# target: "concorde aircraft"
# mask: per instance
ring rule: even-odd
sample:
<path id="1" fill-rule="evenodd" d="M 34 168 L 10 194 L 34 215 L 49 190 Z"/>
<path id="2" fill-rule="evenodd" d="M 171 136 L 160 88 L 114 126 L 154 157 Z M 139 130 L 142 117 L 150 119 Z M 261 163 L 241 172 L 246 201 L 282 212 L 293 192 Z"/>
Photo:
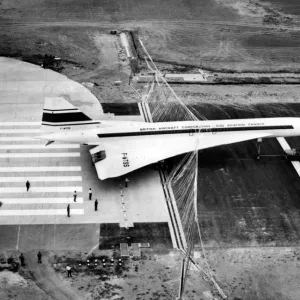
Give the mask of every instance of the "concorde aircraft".
<path id="1" fill-rule="evenodd" d="M 46 132 L 36 138 L 48 140 L 47 144 L 57 141 L 69 143 L 77 143 L 97 146 L 90 150 L 91 155 L 97 171 L 98 177 L 102 180 L 123 175 L 147 165 L 181 154 L 207 148 L 250 140 L 266 138 L 300 136 L 300 118 L 294 118 L 288 117 L 276 118 L 239 119 L 223 120 L 167 122 L 161 123 L 150 123 L 127 121 L 113 121 L 93 120 L 66 100 L 62 98 L 46 98 L 42 121 L 42 130 Z"/>

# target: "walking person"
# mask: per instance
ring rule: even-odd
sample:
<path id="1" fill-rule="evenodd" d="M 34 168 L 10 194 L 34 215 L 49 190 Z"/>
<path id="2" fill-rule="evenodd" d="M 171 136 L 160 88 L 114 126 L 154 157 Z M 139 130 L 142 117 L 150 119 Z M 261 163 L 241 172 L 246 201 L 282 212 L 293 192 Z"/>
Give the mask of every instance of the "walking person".
<path id="1" fill-rule="evenodd" d="M 97 211 L 98 205 L 98 200 L 96 198 L 94 203 L 95 211 Z"/>
<path id="2" fill-rule="evenodd" d="M 30 182 L 27 180 L 26 184 L 27 192 L 29 191 L 30 186 Z"/>
<path id="3" fill-rule="evenodd" d="M 70 204 L 68 204 L 67 209 L 67 216 L 70 217 Z"/>
<path id="4" fill-rule="evenodd" d="M 23 253 L 21 253 L 19 257 L 21 264 L 21 266 L 25 266 L 25 259 Z"/>
<path id="5" fill-rule="evenodd" d="M 38 263 L 42 263 L 42 259 L 41 261 L 42 255 L 40 251 L 39 251 L 37 255 L 38 259 Z"/>
<path id="6" fill-rule="evenodd" d="M 89 200 L 92 200 L 92 191 L 90 187 L 89 190 Z"/>
<path id="7" fill-rule="evenodd" d="M 67 277 L 72 277 L 71 270 L 71 268 L 68 264 L 66 267 L 67 273 Z"/>
<path id="8" fill-rule="evenodd" d="M 126 176 L 125 181 L 125 188 L 129 187 L 128 186 L 129 180 Z"/>
<path id="9" fill-rule="evenodd" d="M 75 190 L 73 195 L 74 197 L 74 202 L 76 202 L 77 194 L 77 192 Z"/>

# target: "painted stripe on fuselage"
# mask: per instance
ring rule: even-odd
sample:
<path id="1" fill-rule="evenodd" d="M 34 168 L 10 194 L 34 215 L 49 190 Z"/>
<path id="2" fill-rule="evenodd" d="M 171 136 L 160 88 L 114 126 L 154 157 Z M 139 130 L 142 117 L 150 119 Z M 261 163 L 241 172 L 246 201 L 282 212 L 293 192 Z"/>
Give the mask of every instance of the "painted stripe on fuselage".
<path id="1" fill-rule="evenodd" d="M 71 108 L 67 109 L 43 109 L 44 113 L 46 111 L 54 112 L 58 112 L 63 111 L 61 112 L 70 111 L 79 111 L 79 109 L 77 108 Z"/>
<path id="2" fill-rule="evenodd" d="M 213 132 L 211 133 L 224 132 L 244 131 L 271 130 L 289 129 L 293 129 L 295 128 L 291 125 L 281 125 L 277 126 L 259 126 L 237 127 L 222 127 L 194 129 L 167 130 L 157 130 L 149 131 L 129 132 L 107 133 L 103 133 L 97 134 L 99 138 L 115 137 L 134 136 L 154 135 L 177 134 L 182 134 L 189 133 L 191 134 L 198 133 Z"/>
<path id="3" fill-rule="evenodd" d="M 100 122 L 91 122 L 83 121 L 79 123 L 71 123 L 73 122 L 66 123 L 62 123 L 54 124 L 50 122 L 49 123 L 47 122 L 43 122 L 42 125 L 47 126 L 70 126 L 83 125 L 100 124 L 102 123 Z"/>
<path id="4" fill-rule="evenodd" d="M 77 112 L 61 113 L 50 113 L 44 112 L 43 114 L 42 121 L 47 122 L 55 123 L 60 122 L 71 122 L 86 121 L 90 121 L 91 119 L 81 112 Z"/>

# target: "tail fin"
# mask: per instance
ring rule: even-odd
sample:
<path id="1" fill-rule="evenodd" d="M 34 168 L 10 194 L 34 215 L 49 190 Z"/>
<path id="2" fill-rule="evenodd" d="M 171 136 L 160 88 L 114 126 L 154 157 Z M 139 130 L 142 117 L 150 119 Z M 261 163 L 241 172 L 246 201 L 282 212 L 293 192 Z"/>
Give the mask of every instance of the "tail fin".
<path id="1" fill-rule="evenodd" d="M 52 97 L 50 98 L 45 98 L 42 121 L 42 129 L 49 131 L 55 131 L 63 129 L 76 129 L 78 125 L 82 125 L 99 124 L 99 121 L 95 121 L 90 118 L 73 105 L 63 98 L 59 97 Z M 70 127 L 75 126 L 74 128 Z"/>

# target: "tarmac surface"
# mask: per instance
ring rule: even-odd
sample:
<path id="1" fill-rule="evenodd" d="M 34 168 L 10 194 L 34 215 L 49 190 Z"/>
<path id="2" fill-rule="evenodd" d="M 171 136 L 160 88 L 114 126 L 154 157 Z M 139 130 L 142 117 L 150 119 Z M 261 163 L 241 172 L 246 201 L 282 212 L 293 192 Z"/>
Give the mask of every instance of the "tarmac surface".
<path id="1" fill-rule="evenodd" d="M 39 133 L 43 106 L 45 97 L 63 97 L 94 119 L 118 119 L 113 115 L 104 115 L 98 100 L 88 89 L 60 74 L 30 64 L 7 58 L 0 58 L 0 89 L 1 97 L 0 128 L 0 200 L 3 204 L 0 209 L 0 225 L 13 225 L 9 227 L 1 227 L 1 247 L 6 247 L 20 248 L 22 244 L 30 248 L 35 246 L 35 242 L 41 246 L 53 248 L 60 247 L 60 230 L 62 230 L 62 240 L 72 231 L 75 245 L 83 244 L 84 240 L 79 241 L 81 225 L 73 226 L 73 224 L 90 224 L 86 230 L 90 232 L 91 241 L 86 244 L 93 246 L 95 241 L 99 238 L 99 223 L 113 223 L 126 228 L 133 227 L 135 223 L 168 222 L 169 218 L 159 177 L 157 172 L 150 168 L 145 168 L 128 175 L 129 183 L 128 188 L 124 187 L 125 177 L 100 181 L 92 164 L 88 146 L 55 143 L 45 148 L 45 141 L 40 141 L 32 138 Z M 30 190 L 26 191 L 25 183 L 28 179 L 31 183 Z M 88 188 L 92 189 L 92 200 L 88 200 Z M 98 210 L 94 211 L 94 201 L 98 199 Z M 75 190 L 78 196 L 75 203 L 72 196 Z M 67 217 L 67 207 L 70 203 L 70 218 Z M 73 230 L 65 226 L 60 224 L 72 224 Z M 141 120 L 140 116 L 136 115 L 131 118 Z M 28 240 L 22 243 L 22 235 Z M 98 238 L 94 237 L 94 232 L 98 232 Z M 129 120 L 128 116 L 123 118 Z"/>
<path id="2" fill-rule="evenodd" d="M 261 154 L 266 156 L 262 156 L 260 161 L 256 161 L 256 142 L 252 141 L 208 149 L 199 153 L 198 178 L 198 216 L 202 230 L 203 238 L 206 247 L 219 248 L 226 247 L 299 246 L 300 226 L 300 202 L 299 198 L 300 192 L 300 179 L 296 171 L 290 162 L 283 158 L 283 150 L 276 139 L 264 139 L 261 146 Z M 300 103 L 288 103 L 284 104 L 274 103 L 275 104 L 251 105 L 241 107 L 231 106 L 201 105 L 193 107 L 209 119 L 245 118 L 262 117 L 300 117 Z M 300 137 L 285 139 L 291 147 L 300 147 Z"/>
<path id="3" fill-rule="evenodd" d="M 55 144 L 45 150 L 43 143 L 32 139 L 39 129 L 44 96 L 57 96 L 68 95 L 67 99 L 95 118 L 101 116 L 102 109 L 97 100 L 88 90 L 77 83 L 72 86 L 66 77 L 48 70 L 14 60 L 1 58 L 1 94 L 0 139 L 0 197 L 3 204 L 0 210 L 0 224 L 11 225 L 4 230 L 0 230 L 1 248 L 16 249 L 42 247 L 46 249 L 64 249 L 69 245 L 74 250 L 81 246 L 88 251 L 104 241 L 112 242 L 109 231 L 123 239 L 124 235 L 122 228 L 133 226 L 133 223 L 169 222 L 162 189 L 157 172 L 148 167 L 129 174 L 129 188 L 124 188 L 124 178 L 100 181 L 92 164 L 87 146 Z M 198 197 L 198 215 L 206 247 L 285 246 L 299 246 L 300 227 L 299 204 L 299 177 L 290 163 L 282 158 L 282 150 L 275 138 L 263 141 L 262 154 L 272 155 L 256 161 L 255 141 L 208 149 L 199 153 Z M 300 105 L 296 103 L 233 106 L 201 104 L 192 106 L 195 110 L 210 119 L 243 118 L 285 116 L 300 116 Z M 90 186 L 93 192 L 93 200 L 97 198 L 99 202 L 98 211 L 94 211 L 93 201 L 88 200 L 88 190 Z M 288 138 L 288 143 L 293 147 L 300 145 L 300 138 Z M 106 111 L 120 112 L 120 106 L 112 107 L 105 106 Z M 71 218 L 66 217 L 66 206 L 69 202 L 71 206 Z M 25 182 L 28 178 L 32 184 L 30 190 L 26 193 Z M 73 202 L 73 193 L 76 188 L 78 194 L 77 203 Z M 136 106 L 127 106 L 127 112 L 136 112 Z M 45 78 L 51 78 L 51 88 L 47 88 Z M 28 74 L 22 77 L 23 64 L 29 67 L 24 69 Z M 106 114 L 103 118 L 118 118 L 118 116 Z M 134 113 L 133 119 L 140 120 L 140 116 Z M 122 227 L 119 231 L 115 228 L 116 224 Z M 99 241 L 101 229 L 105 231 Z M 157 235 L 164 236 L 164 229 Z M 75 92 L 79 87 L 85 91 Z M 124 213 L 126 207 L 126 220 Z"/>

